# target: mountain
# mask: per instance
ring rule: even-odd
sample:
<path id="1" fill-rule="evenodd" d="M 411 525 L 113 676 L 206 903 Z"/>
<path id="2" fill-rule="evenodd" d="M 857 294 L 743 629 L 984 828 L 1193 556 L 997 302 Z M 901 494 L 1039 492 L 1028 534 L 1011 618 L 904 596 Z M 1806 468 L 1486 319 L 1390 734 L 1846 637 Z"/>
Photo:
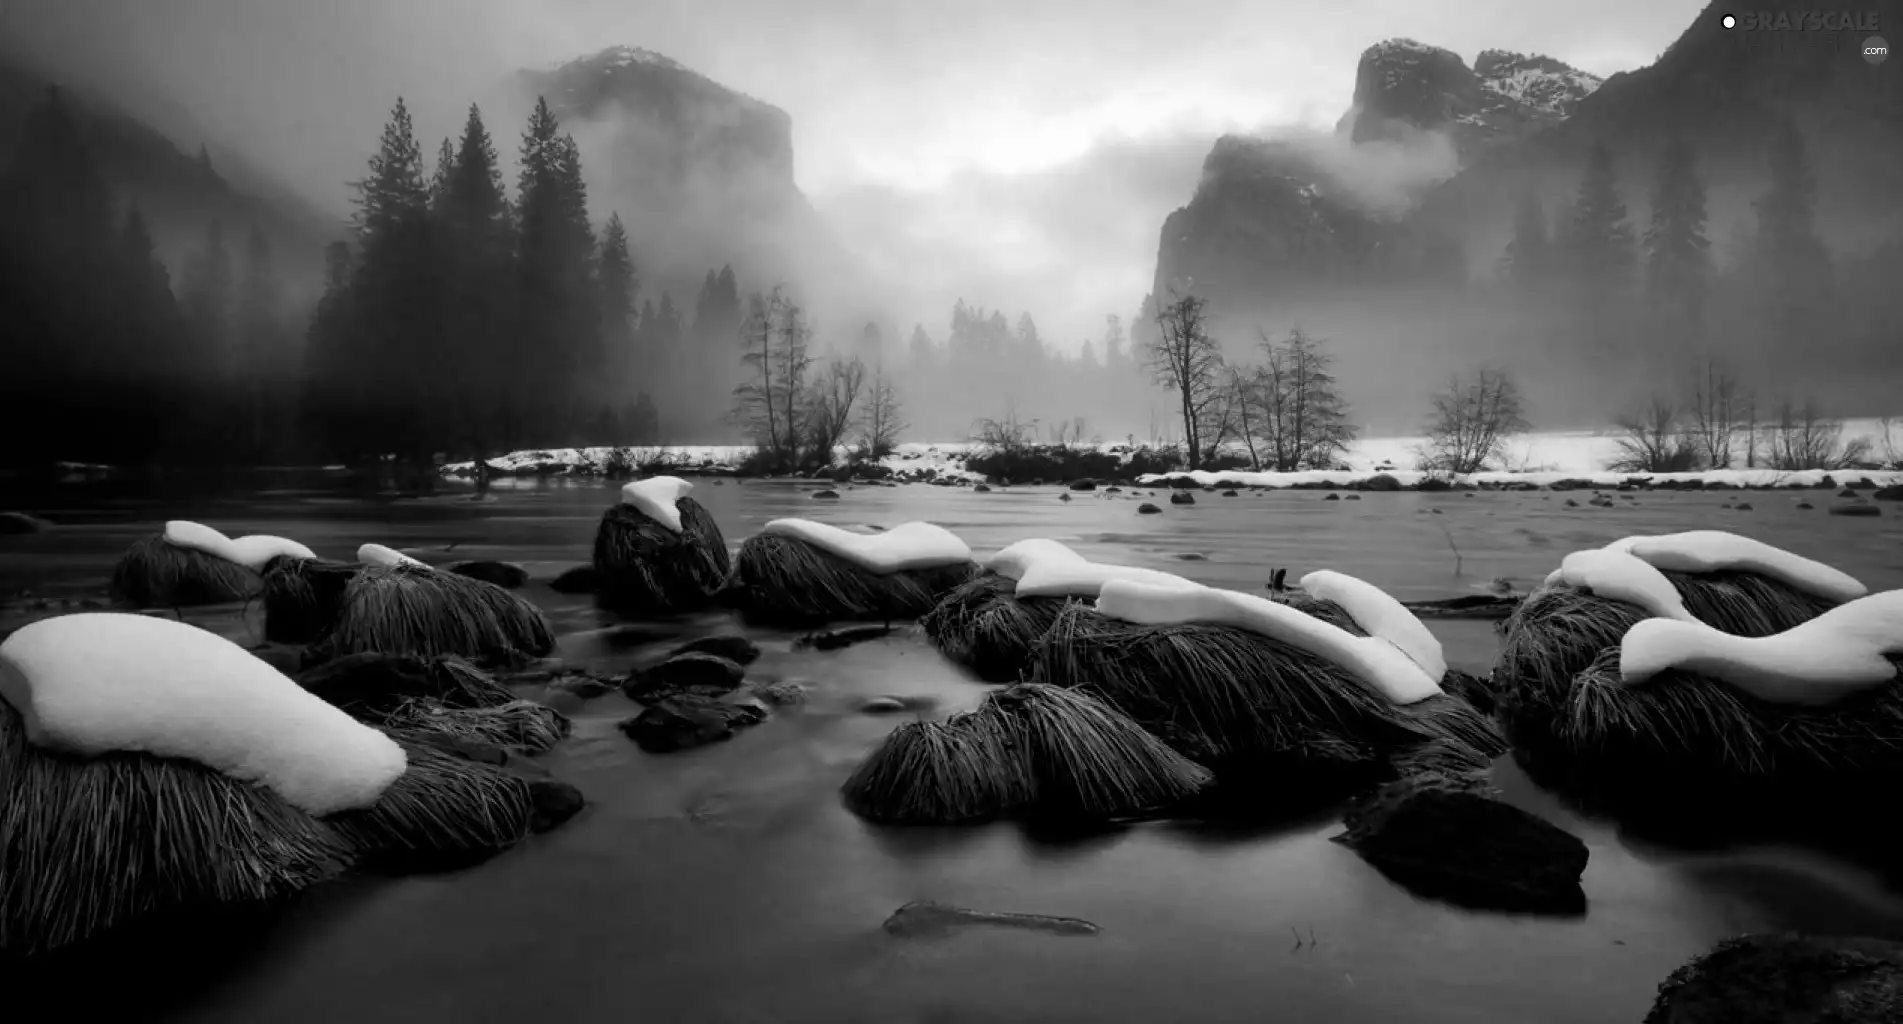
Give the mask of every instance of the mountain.
<path id="1" fill-rule="evenodd" d="M 1359 59 L 1352 107 L 1339 121 L 1334 138 L 1278 140 L 1231 135 L 1218 140 L 1204 166 L 1201 183 L 1189 204 L 1170 215 L 1163 229 L 1154 291 L 1162 296 L 1187 281 L 1208 298 L 1246 293 L 1259 301 L 1335 288 L 1410 282 L 1442 284 L 1458 272 L 1458 261 L 1449 261 L 1446 242 L 1417 232 L 1404 219 L 1426 189 L 1493 151 L 1565 120 L 1601 84 L 1598 78 L 1549 57 L 1485 50 L 1471 67 L 1453 52 L 1408 39 L 1391 39 L 1368 48 Z"/>
<path id="2" fill-rule="evenodd" d="M 176 279 L 186 254 L 201 242 L 209 222 L 217 218 L 239 245 L 254 223 L 264 231 L 290 295 L 296 300 L 314 295 L 321 273 L 323 246 L 341 235 L 345 225 L 314 211 L 286 189 L 269 184 L 261 175 L 237 164 L 222 169 L 218 159 L 200 159 L 202 141 L 173 138 L 100 95 L 52 81 L 22 62 L 0 61 L 0 165 L 9 160 L 27 115 L 49 85 L 61 85 L 84 138 L 118 197 L 139 204 L 161 254 Z"/>
<path id="3" fill-rule="evenodd" d="M 518 84 L 527 96 L 543 95 L 580 143 L 591 186 L 590 205 L 599 218 L 614 210 L 623 216 L 650 298 L 667 286 L 688 303 L 707 269 L 732 263 L 745 288 L 765 287 L 782 278 L 811 292 L 823 284 L 813 267 L 839 265 L 845 257 L 796 183 L 791 118 L 785 111 L 716 82 L 661 54 L 619 45 L 547 70 L 519 72 Z"/>
<path id="4" fill-rule="evenodd" d="M 1598 80 L 1549 57 L 1488 50 L 1468 65 L 1450 51 L 1405 39 L 1373 45 L 1358 62 L 1354 102 L 1331 138 L 1219 139 L 1191 201 L 1165 219 L 1153 286 L 1160 300 L 1187 287 L 1208 300 L 1223 339 L 1238 354 L 1263 329 L 1275 334 L 1297 324 L 1334 340 L 1351 397 L 1372 419 L 1417 415 L 1423 373 L 1434 379 L 1481 359 L 1527 358 L 1528 365 L 1548 366 L 1558 339 L 1534 340 L 1538 328 L 1485 309 L 1457 284 L 1489 282 L 1508 238 L 1515 208 L 1530 191 L 1554 217 L 1575 194 L 1593 145 L 1608 147 L 1632 228 L 1642 232 L 1659 156 L 1670 140 L 1689 142 L 1709 191 L 1708 235 L 1721 265 L 1742 252 L 1768 179 L 1768 146 L 1782 118 L 1797 125 L 1818 179 L 1817 228 L 1847 272 L 1866 273 L 1882 246 L 1903 237 L 1903 89 L 1895 60 L 1874 66 L 1861 58 L 1862 32 L 1726 31 L 1714 3 L 1651 66 Z M 1559 417 L 1605 417 L 1607 410 L 1559 391 L 1539 396 Z M 1753 9 L 1772 13 L 1838 10 L 1820 0 L 1764 0 Z M 1870 3 L 1884 25 L 1903 24 L 1903 0 Z M 1854 365 L 1865 342 L 1843 335 L 1835 366 Z M 1603 356 L 1600 380 L 1609 390 L 1617 385 Z"/>

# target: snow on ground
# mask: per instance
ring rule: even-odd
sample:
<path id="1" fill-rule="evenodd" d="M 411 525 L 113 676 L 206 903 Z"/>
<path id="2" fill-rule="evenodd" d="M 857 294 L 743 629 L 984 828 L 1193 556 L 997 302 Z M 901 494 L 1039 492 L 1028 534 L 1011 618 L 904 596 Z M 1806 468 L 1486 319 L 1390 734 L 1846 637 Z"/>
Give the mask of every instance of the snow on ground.
<path id="1" fill-rule="evenodd" d="M 1299 581 L 1303 591 L 1317 599 L 1330 602 L 1342 608 L 1356 624 L 1371 636 L 1385 640 L 1399 648 L 1437 681 L 1445 676 L 1447 668 L 1442 648 L 1437 638 L 1412 612 L 1385 591 L 1360 579 L 1329 570 L 1308 573 Z"/>
<path id="2" fill-rule="evenodd" d="M 159 617 L 119 613 L 76 613 L 41 620 L 21 628 L 0 644 L 0 696 L 23 715 L 31 743 L 85 757 L 126 750 L 191 760 L 236 779 L 262 784 L 314 816 L 371 806 L 408 765 L 403 750 L 387 736 L 322 700 L 232 641 L 186 623 Z"/>
<path id="3" fill-rule="evenodd" d="M 1443 692 L 1423 668 L 1392 642 L 1375 637 L 1358 637 L 1337 626 L 1296 609 L 1255 595 L 1198 585 L 1189 587 L 1161 586 L 1127 580 L 1114 580 L 1104 583 L 1095 608 L 1111 618 L 1143 625 L 1166 625 L 1200 623 L 1232 626 L 1274 639 L 1335 663 L 1378 694 L 1397 704 L 1411 704 Z"/>
<path id="4" fill-rule="evenodd" d="M 427 564 L 384 545 L 373 543 L 365 543 L 359 547 L 357 554 L 359 562 L 365 565 L 387 569 L 394 569 L 406 566 L 428 568 Z"/>
<path id="5" fill-rule="evenodd" d="M 761 529 L 763 534 L 789 537 L 807 542 L 873 573 L 881 575 L 969 562 L 973 556 L 965 542 L 943 527 L 920 521 L 907 522 L 878 533 L 863 534 L 804 519 L 784 518 L 770 521 Z"/>
<path id="6" fill-rule="evenodd" d="M 1655 483 L 1721 483 L 1736 487 L 1818 486 L 1826 474 L 1845 481 L 1867 477 L 1881 485 L 1903 483 L 1903 471 L 1784 471 L 1768 469 L 1738 469 L 1662 474 L 1636 474 L 1610 471 L 1606 467 L 1620 457 L 1619 433 L 1608 430 L 1539 432 L 1522 435 L 1507 443 L 1503 467 L 1463 478 L 1469 484 L 1525 483 L 1543 486 L 1569 479 L 1597 486 L 1613 486 L 1634 476 L 1646 476 Z M 753 449 L 749 446 L 701 446 L 597 447 L 524 450 L 489 459 L 490 464 L 508 474 L 603 475 L 619 463 L 650 472 L 731 473 Z M 1257 474 L 1236 470 L 1190 476 L 1205 486 L 1227 481 L 1242 486 L 1286 487 L 1354 484 L 1383 471 L 1409 487 L 1432 475 L 1414 470 L 1423 436 L 1365 438 L 1356 441 L 1342 459 L 1348 470 Z M 963 457 L 981 445 L 967 442 L 905 443 L 881 463 L 902 478 L 932 477 L 980 482 L 983 475 L 963 469 Z M 1877 419 L 1845 420 L 1844 441 L 1867 439 L 1872 443 L 1871 461 L 1885 460 L 1885 426 Z M 458 462 L 443 466 L 446 475 L 466 477 L 473 473 L 473 462 Z M 1892 446 L 1903 447 L 1903 426 L 1893 426 L 1887 438 Z M 1104 451 L 1127 451 L 1130 445 L 1105 443 L 1093 446 Z M 1144 477 L 1141 483 L 1161 483 L 1164 477 Z"/>
<path id="7" fill-rule="evenodd" d="M 316 559 L 315 552 L 299 542 L 271 535 L 251 535 L 234 539 L 209 526 L 189 521 L 176 520 L 165 523 L 163 538 L 172 545 L 192 549 L 258 571 L 273 558 L 282 555 L 305 559 Z"/>
<path id="8" fill-rule="evenodd" d="M 1846 603 L 1785 632 L 1762 638 L 1736 637 L 1700 623 L 1651 618 L 1633 625 L 1621 644 L 1620 681 L 1627 685 L 1642 683 L 1671 667 L 1718 679 L 1760 699 L 1777 704 L 1819 705 L 1832 703 L 1852 693 L 1892 683 L 1898 672 L 1885 654 L 1903 653 L 1903 591 L 1886 591 Z"/>

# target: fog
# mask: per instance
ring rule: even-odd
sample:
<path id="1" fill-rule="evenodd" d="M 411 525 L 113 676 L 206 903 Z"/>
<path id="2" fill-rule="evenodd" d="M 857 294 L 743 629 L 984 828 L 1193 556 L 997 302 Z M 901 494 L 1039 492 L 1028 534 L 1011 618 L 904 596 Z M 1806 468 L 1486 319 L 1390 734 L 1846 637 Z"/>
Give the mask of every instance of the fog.
<path id="1" fill-rule="evenodd" d="M 1068 345 L 1095 333 L 1104 313 L 1131 308 L 1153 266 L 1157 224 L 1194 189 L 1199 150 L 1221 132 L 1293 125 L 1330 127 L 1349 103 L 1357 54 L 1376 38 L 1411 34 L 1469 55 L 1485 46 L 1534 48 L 1605 73 L 1649 60 L 1690 16 L 1694 3 L 1606 5 L 1584 23 L 1559 6 L 1489 3 L 1186 3 L 1163 18 L 1143 3 L 884 5 L 854 0 L 791 5 L 742 0 L 642 3 L 565 0 L 528 5 L 495 0 L 299 3 L 282 0 L 8 0 L 4 32 L 59 76 L 94 84 L 176 136 L 243 155 L 325 209 L 341 215 L 393 98 L 406 97 L 426 145 L 456 128 L 469 101 L 506 105 L 498 83 L 515 69 L 542 67 L 622 42 L 661 52 L 721 83 L 783 108 L 792 116 L 798 181 L 847 244 L 875 268 L 903 264 L 889 318 L 933 322 L 955 298 L 1036 310 L 1049 338 Z M 520 110 L 489 116 L 507 159 Z"/>

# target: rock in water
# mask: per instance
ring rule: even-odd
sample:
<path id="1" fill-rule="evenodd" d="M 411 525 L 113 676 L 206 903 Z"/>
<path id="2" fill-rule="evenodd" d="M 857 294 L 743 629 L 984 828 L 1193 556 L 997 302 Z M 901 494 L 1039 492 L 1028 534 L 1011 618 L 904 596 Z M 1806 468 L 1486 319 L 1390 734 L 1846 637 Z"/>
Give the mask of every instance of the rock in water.
<path id="1" fill-rule="evenodd" d="M 745 670 L 740 664 L 720 656 L 698 652 L 690 652 L 673 656 L 648 669 L 631 674 L 622 685 L 623 693 L 631 699 L 644 703 L 652 703 L 683 694 L 714 696 L 726 694 L 737 688 L 744 678 Z"/>
<path id="2" fill-rule="evenodd" d="M 903 938 L 931 938 L 944 937 L 961 928 L 976 925 L 987 925 L 1037 931 L 1058 935 L 1075 936 L 1099 934 L 1101 928 L 1083 919 L 1030 914 L 986 912 L 966 909 L 930 901 L 915 901 L 899 908 L 882 925 L 888 934 Z"/>
<path id="3" fill-rule="evenodd" d="M 1903 501 L 1903 485 L 1893 485 L 1880 488 L 1873 492 L 1872 497 L 1880 500 Z"/>
<path id="4" fill-rule="evenodd" d="M 777 680 L 750 685 L 750 693 L 756 698 L 768 704 L 784 707 L 800 705 L 805 702 L 805 687 L 799 682 L 792 680 Z"/>
<path id="5" fill-rule="evenodd" d="M 1097 489 L 1098 485 L 1096 480 L 1088 478 L 1084 478 L 1072 481 L 1068 486 L 1070 490 L 1077 491 L 1093 491 Z"/>
<path id="6" fill-rule="evenodd" d="M 1139 514 L 1147 515 L 1156 514 L 1160 514 L 1162 510 L 1157 505 L 1146 502 L 1140 504 L 1137 510 Z"/>
<path id="7" fill-rule="evenodd" d="M 586 801 L 580 790 L 571 784 L 553 778 L 532 780 L 528 783 L 532 807 L 531 830 L 537 834 L 549 831 L 575 816 L 585 805 Z"/>
<path id="8" fill-rule="evenodd" d="M 815 499 L 838 499 L 840 496 L 837 491 L 830 489 L 824 489 L 812 493 L 811 497 Z"/>
<path id="9" fill-rule="evenodd" d="M 1881 511 L 1878 506 L 1870 504 L 1852 504 L 1846 503 L 1831 506 L 1827 511 L 1831 515 L 1850 517 L 1876 517 L 1881 515 Z"/>
<path id="10" fill-rule="evenodd" d="M 550 583 L 550 587 L 558 593 L 571 594 L 596 593 L 602 586 L 602 576 L 592 565 L 585 565 L 566 570 Z"/>
<path id="11" fill-rule="evenodd" d="M 708 697 L 690 694 L 683 694 L 662 699 L 636 716 L 620 723 L 618 727 L 646 752 L 667 753 L 701 746 L 730 739 L 739 729 L 759 723 L 767 716 L 763 707 L 749 704 L 730 704 Z"/>
<path id="12" fill-rule="evenodd" d="M 1234 497 L 1239 496 L 1237 491 L 1233 489 L 1229 489 L 1221 492 L 1221 496 L 1228 497 Z"/>
<path id="13" fill-rule="evenodd" d="M 1172 504 L 1185 505 L 1195 504 L 1195 500 L 1192 494 L 1185 491 L 1176 491 L 1170 495 L 1170 501 Z"/>
<path id="14" fill-rule="evenodd" d="M 448 571 L 467 577 L 484 581 L 509 589 L 517 589 L 529 581 L 529 572 L 520 565 L 497 561 L 473 560 L 455 563 L 447 567 Z"/>
<path id="15" fill-rule="evenodd" d="M 1674 971 L 1661 985 L 1655 1002 L 1642 1024 L 1795 1024 L 1799 1021 L 1838 1024 L 1875 1024 L 1903 1021 L 1903 944 L 1873 938 L 1838 938 L 1759 934 L 1729 939 Z"/>
<path id="16" fill-rule="evenodd" d="M 1338 501 L 1342 500 L 1341 495 L 1337 493 L 1331 492 L 1324 497 L 1323 501 Z"/>
<path id="17" fill-rule="evenodd" d="M 973 493 L 988 493 L 992 490 L 987 484 L 980 483 L 973 486 Z"/>
<path id="18" fill-rule="evenodd" d="M 1579 838 L 1528 812 L 1504 802 L 1477 781 L 1426 775 L 1393 782 L 1353 809 L 1343 819 L 1349 830 L 1334 839 L 1353 849 L 1390 879 L 1420 896 L 1438 899 L 1470 909 L 1562 914 L 1583 913 L 1586 898 L 1579 884 L 1590 853 Z"/>
<path id="19" fill-rule="evenodd" d="M 869 714 L 879 714 L 899 712 L 906 710 L 905 702 L 896 697 L 888 696 L 880 696 L 868 700 L 862 704 L 860 708 L 861 712 Z"/>
<path id="20" fill-rule="evenodd" d="M 886 637 L 893 632 L 890 626 L 868 624 L 810 633 L 802 636 L 795 642 L 796 646 L 824 650 L 839 649 L 860 642 Z"/>
<path id="21" fill-rule="evenodd" d="M 756 661 L 761 652 L 758 646 L 746 638 L 738 635 L 716 635 L 695 639 L 679 646 L 670 652 L 669 658 L 691 653 L 699 653 L 713 655 L 743 666 Z"/>

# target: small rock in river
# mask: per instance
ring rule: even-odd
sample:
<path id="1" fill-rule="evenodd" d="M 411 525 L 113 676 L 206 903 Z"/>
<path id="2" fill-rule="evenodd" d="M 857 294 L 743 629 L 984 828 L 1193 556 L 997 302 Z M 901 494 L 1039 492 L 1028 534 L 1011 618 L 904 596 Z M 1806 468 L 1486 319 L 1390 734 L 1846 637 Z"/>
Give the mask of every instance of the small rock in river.
<path id="1" fill-rule="evenodd" d="M 1096 935 L 1102 930 L 1096 925 L 1083 919 L 1032 914 L 987 912 L 972 910 L 929 901 L 916 901 L 902 906 L 884 922 L 883 929 L 889 934 L 903 938 L 933 938 L 946 936 L 961 928 L 977 925 L 1014 928 L 1067 936 Z"/>

